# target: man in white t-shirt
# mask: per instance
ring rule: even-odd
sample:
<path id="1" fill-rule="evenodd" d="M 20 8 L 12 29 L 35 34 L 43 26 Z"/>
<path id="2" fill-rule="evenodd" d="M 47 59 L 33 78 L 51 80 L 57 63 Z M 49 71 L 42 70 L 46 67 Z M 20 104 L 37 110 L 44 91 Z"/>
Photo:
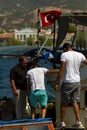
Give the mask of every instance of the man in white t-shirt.
<path id="1" fill-rule="evenodd" d="M 37 105 L 37 103 L 39 103 L 41 107 L 42 111 L 42 118 L 45 118 L 46 114 L 46 110 L 48 98 L 45 87 L 45 81 L 44 83 L 45 79 L 45 74 L 47 73 L 56 72 L 60 71 L 58 69 L 54 69 L 50 70 L 47 69 L 42 67 L 38 67 L 38 65 L 35 65 L 33 69 L 32 69 L 27 72 L 27 77 L 26 75 L 27 79 L 27 85 L 29 92 L 29 99 L 31 107 L 31 116 L 33 120 L 35 117 L 35 109 Z"/>
<path id="2" fill-rule="evenodd" d="M 81 87 L 80 80 L 80 73 L 79 71 L 81 63 L 83 63 L 87 65 L 87 60 L 86 58 L 82 53 L 74 51 L 69 43 L 65 43 L 63 46 L 64 53 L 61 54 L 61 64 L 58 76 L 57 77 L 56 83 L 54 87 L 56 88 L 54 89 L 58 89 L 58 85 L 60 84 L 60 81 L 63 77 L 63 83 L 61 87 L 61 122 L 59 126 L 59 129 L 63 129 L 61 128 L 65 127 L 64 117 L 65 117 L 66 108 L 68 103 L 71 103 L 74 109 L 75 114 L 76 118 L 76 121 L 74 125 L 72 126 L 75 127 L 83 127 L 83 126 L 80 120 L 80 111 L 78 103 L 79 103 L 80 99 L 80 91 Z"/>

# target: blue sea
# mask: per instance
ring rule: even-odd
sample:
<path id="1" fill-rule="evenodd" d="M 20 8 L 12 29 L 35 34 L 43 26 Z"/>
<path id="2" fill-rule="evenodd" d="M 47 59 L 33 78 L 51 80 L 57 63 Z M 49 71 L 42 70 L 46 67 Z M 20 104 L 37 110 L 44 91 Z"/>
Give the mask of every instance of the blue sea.
<path id="1" fill-rule="evenodd" d="M 13 94 L 10 83 L 10 72 L 11 68 L 17 64 L 18 62 L 18 57 L 14 58 L 15 57 L 0 57 L 0 99 L 4 97 L 11 98 L 13 98 Z M 0 47 L 0 54 L 22 54 L 27 52 L 28 50 L 29 52 L 30 47 L 28 46 L 11 46 L 9 47 Z M 81 70 L 81 80 L 83 81 L 83 85 L 84 83 L 87 87 L 87 67 L 86 65 L 82 65 Z M 49 100 L 50 101 L 55 101 L 55 92 L 53 88 L 49 85 L 47 85 L 46 89 L 48 94 Z M 53 64 L 52 64 L 46 60 L 40 60 L 40 62 L 39 62 L 42 67 L 51 68 L 49 69 L 53 68 Z"/>
<path id="2" fill-rule="evenodd" d="M 8 98 L 12 98 L 13 96 L 12 90 L 10 84 L 10 78 L 9 80 L 10 76 L 10 70 L 13 66 L 17 64 L 18 59 L 16 58 L 0 58 L 0 99 L 6 96 Z"/>
<path id="3" fill-rule="evenodd" d="M 10 72 L 11 68 L 17 64 L 18 64 L 18 57 L 7 57 L 3 56 L 5 57 L 0 57 L 0 99 L 4 98 L 5 97 L 9 98 L 13 98 L 13 94 L 12 89 L 10 83 Z M 29 51 L 29 47 L 27 46 L 13 46 L 9 47 L 0 47 L 0 54 L 22 54 L 28 51 Z M 48 85 L 47 90 L 49 94 L 48 93 L 49 99 L 49 100 L 53 100 L 54 102 L 55 98 L 55 93 L 53 89 L 54 88 L 52 88 L 49 86 Z M 50 63 L 44 60 L 45 61 L 41 61 L 42 66 L 45 65 L 43 66 L 48 68 L 49 65 L 49 68 L 53 68 L 51 67 L 52 65 Z"/>

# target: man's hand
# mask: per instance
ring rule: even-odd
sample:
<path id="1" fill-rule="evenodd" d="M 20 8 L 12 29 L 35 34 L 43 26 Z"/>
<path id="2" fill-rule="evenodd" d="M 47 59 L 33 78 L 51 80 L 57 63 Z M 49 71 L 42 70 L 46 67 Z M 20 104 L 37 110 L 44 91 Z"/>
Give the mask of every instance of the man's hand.
<path id="1" fill-rule="evenodd" d="M 54 88 L 57 92 L 59 89 L 59 85 L 55 85 Z"/>
<path id="2" fill-rule="evenodd" d="M 14 95 L 17 96 L 18 96 L 19 90 L 17 88 L 14 92 Z"/>

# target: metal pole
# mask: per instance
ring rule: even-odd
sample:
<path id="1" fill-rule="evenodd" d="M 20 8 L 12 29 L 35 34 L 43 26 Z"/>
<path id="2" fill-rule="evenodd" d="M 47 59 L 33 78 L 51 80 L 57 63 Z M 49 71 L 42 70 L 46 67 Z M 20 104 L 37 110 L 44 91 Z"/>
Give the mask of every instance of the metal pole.
<path id="1" fill-rule="evenodd" d="M 53 49 L 54 59 L 56 54 L 56 48 L 55 50 L 56 45 L 55 38 L 56 33 L 55 33 L 56 21 L 54 21 L 54 27 L 53 40 Z M 53 64 L 53 68 L 56 68 L 56 66 L 54 62 Z"/>
<path id="2" fill-rule="evenodd" d="M 38 9 L 37 18 L 37 44 L 39 49 L 39 39 L 40 27 L 40 18 L 39 20 L 40 9 Z"/>

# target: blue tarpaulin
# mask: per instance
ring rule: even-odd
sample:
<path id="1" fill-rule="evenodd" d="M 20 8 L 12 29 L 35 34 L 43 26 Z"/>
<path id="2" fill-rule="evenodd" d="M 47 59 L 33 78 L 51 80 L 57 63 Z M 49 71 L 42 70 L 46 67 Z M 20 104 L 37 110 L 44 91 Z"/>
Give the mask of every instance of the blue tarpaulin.
<path id="1" fill-rule="evenodd" d="M 35 119 L 23 119 L 19 120 L 5 121 L 0 121 L 0 126 L 13 125 L 18 124 L 22 124 L 26 123 L 24 124 L 29 123 L 42 122 L 47 122 L 51 121 L 51 118 L 39 118 Z"/>

